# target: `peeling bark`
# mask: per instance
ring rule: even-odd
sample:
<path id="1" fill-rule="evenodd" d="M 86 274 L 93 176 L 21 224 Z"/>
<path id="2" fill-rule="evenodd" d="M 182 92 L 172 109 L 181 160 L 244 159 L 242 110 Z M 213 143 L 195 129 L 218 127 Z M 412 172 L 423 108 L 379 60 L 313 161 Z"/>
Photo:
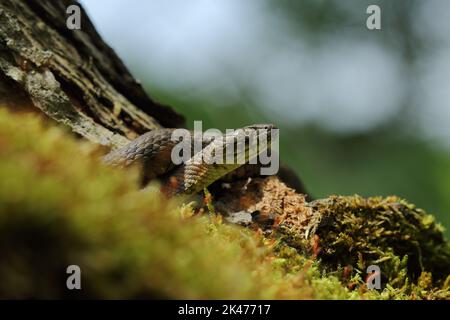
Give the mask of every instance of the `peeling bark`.
<path id="1" fill-rule="evenodd" d="M 70 5 L 79 3 L 69 0 L 51 1 L 3 0 L 0 4 L 0 69 L 1 91 L 0 104 L 8 106 L 25 92 L 29 98 L 23 98 L 55 120 L 69 126 L 76 132 L 94 142 L 114 147 L 120 146 L 144 132 L 161 127 L 179 127 L 184 125 L 183 117 L 170 108 L 154 101 L 146 94 L 137 80 L 133 78 L 122 62 L 113 51 L 99 36 L 84 10 L 82 9 L 82 30 L 69 30 L 66 26 L 66 8 Z"/>

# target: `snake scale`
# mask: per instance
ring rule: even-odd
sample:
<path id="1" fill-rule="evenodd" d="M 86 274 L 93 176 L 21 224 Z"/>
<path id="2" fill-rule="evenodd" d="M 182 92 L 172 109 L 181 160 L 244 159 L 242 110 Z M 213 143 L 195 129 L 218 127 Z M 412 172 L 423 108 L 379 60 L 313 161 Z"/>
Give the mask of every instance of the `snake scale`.
<path id="1" fill-rule="evenodd" d="M 277 128 L 271 124 L 257 124 L 244 127 L 238 130 L 213 138 L 209 136 L 190 134 L 192 147 L 196 143 L 201 144 L 201 150 L 181 164 L 177 165 L 172 161 L 172 151 L 179 142 L 171 136 L 176 129 L 167 128 L 150 131 L 144 134 L 122 147 L 114 150 L 103 157 L 103 161 L 112 166 L 125 167 L 136 164 L 142 165 L 145 182 L 158 178 L 161 182 L 161 190 L 166 196 L 195 194 L 219 179 L 241 168 L 245 164 L 237 161 L 230 163 L 213 163 L 211 157 L 215 155 L 216 150 L 222 150 L 225 156 L 225 149 L 232 144 L 236 146 L 241 142 L 245 142 L 244 152 L 245 163 L 257 156 L 262 152 L 270 148 L 272 130 Z M 248 143 L 251 135 L 256 133 L 258 139 L 265 138 L 267 142 L 265 148 Z M 233 157 L 236 161 L 238 147 L 233 147 Z"/>

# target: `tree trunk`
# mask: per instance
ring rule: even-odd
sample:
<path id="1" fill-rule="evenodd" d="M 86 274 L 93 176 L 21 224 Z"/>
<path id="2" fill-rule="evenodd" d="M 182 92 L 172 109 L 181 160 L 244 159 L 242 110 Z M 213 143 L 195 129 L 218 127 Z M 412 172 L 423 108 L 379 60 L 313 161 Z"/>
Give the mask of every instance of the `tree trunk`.
<path id="1" fill-rule="evenodd" d="M 94 142 L 115 147 L 120 146 L 144 132 L 161 127 L 179 127 L 184 125 L 183 117 L 170 108 L 157 103 L 146 94 L 137 80 L 133 78 L 122 62 L 110 47 L 102 40 L 80 4 L 70 0 L 48 1 L 12 0 L 1 0 L 0 5 L 0 105 L 16 108 L 31 108 L 36 107 L 55 120 L 69 126 L 76 132 Z M 81 30 L 69 30 L 66 25 L 67 9 L 72 3 L 81 7 Z"/>

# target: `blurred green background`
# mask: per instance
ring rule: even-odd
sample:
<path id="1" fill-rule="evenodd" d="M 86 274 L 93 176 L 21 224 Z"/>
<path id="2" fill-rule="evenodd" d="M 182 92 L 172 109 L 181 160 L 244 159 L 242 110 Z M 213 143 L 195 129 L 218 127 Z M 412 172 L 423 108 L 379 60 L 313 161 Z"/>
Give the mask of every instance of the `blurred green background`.
<path id="1" fill-rule="evenodd" d="M 174 0 L 83 0 L 83 4 L 102 36 L 117 52 L 136 77 L 140 79 L 152 97 L 174 107 L 186 117 L 188 126 L 192 127 L 194 120 L 203 120 L 203 127 L 234 128 L 252 123 L 271 122 L 280 126 L 281 159 L 294 168 L 315 197 L 324 197 L 330 194 L 398 195 L 435 214 L 450 233 L 450 1 L 442 0 L 419 1 L 409 0 L 388 1 L 252 0 L 194 0 L 190 1 Z M 372 3 L 381 7 L 381 30 L 366 29 L 367 8 Z"/>

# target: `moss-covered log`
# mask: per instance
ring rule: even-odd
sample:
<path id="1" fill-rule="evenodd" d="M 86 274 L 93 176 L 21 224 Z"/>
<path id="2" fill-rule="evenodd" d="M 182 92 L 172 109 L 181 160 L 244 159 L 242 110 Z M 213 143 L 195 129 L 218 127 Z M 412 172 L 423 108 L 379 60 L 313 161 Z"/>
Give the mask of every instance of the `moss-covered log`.
<path id="1" fill-rule="evenodd" d="M 328 198 L 307 202 L 304 196 L 295 192 L 275 178 L 257 178 L 250 182 L 246 181 L 234 182 L 230 188 L 216 191 L 215 210 L 226 215 L 228 220 L 258 229 L 263 229 L 266 235 L 280 241 L 304 254 L 318 258 L 325 270 L 342 272 L 345 267 L 349 275 L 366 274 L 367 267 L 373 265 L 380 267 L 383 283 L 399 288 L 412 281 L 416 283 L 424 271 L 432 274 L 432 279 L 438 286 L 443 285 L 450 273 L 450 243 L 444 238 L 443 227 L 436 222 L 433 216 L 405 201 L 396 197 L 383 198 L 379 197 L 365 199 L 359 196 L 332 196 Z"/>
<path id="2" fill-rule="evenodd" d="M 272 190 L 263 201 L 253 203 L 252 208 L 259 211 L 254 225 L 256 232 L 222 222 L 221 215 L 196 214 L 190 206 L 181 206 L 175 201 L 167 202 L 150 190 L 140 192 L 138 173 L 136 169 L 121 171 L 103 166 L 98 159 L 100 149 L 88 142 L 76 141 L 61 129 L 44 123 L 35 115 L 11 114 L 0 108 L 0 298 L 149 298 L 312 299 L 382 299 L 449 298 L 449 283 L 433 284 L 430 278 L 436 274 L 424 272 L 416 281 L 397 283 L 392 279 L 384 282 L 382 291 L 364 290 L 364 278 L 359 274 L 345 275 L 341 269 L 326 268 L 314 254 L 314 250 L 322 257 L 328 256 L 334 265 L 340 260 L 353 264 L 358 252 L 367 253 L 366 245 L 391 257 L 391 253 L 408 253 L 400 245 L 410 248 L 409 240 L 419 240 L 425 270 L 438 266 L 445 268 L 449 259 L 439 260 L 448 254 L 448 247 L 442 241 L 440 230 L 429 216 L 401 202 L 395 205 L 397 212 L 388 213 L 399 200 L 366 200 L 359 198 L 333 198 L 307 205 L 302 197 L 272 178 L 263 190 Z M 72 264 L 80 266 L 82 273 L 82 291 L 71 291 L 66 288 L 66 267 Z M 376 212 L 397 215 L 395 220 L 388 219 L 384 232 L 393 231 L 383 239 L 370 234 L 381 227 L 382 223 L 363 220 L 365 215 L 374 216 Z M 303 239 L 310 239 L 311 252 L 299 250 L 297 245 L 303 245 Z M 292 215 L 281 218 L 275 217 L 279 209 Z M 273 221 L 264 218 L 270 210 L 275 216 Z M 320 235 L 318 246 L 313 244 L 314 234 Z M 247 197 L 242 203 L 252 204 L 249 193 Z M 317 224 L 316 230 L 300 227 Z M 345 236 L 332 234 L 340 228 Z M 17 130 L 17 122 L 23 123 L 23 130 Z M 317 213 L 326 219 L 312 219 Z M 222 210 L 217 199 L 215 211 Z M 336 241 L 350 238 L 348 243 Z M 410 277 L 405 272 L 403 281 Z"/>
<path id="3" fill-rule="evenodd" d="M 297 224 L 287 224 L 289 219 L 271 221 L 278 231 L 274 233 L 259 231 L 263 224 L 266 231 L 272 229 L 263 217 L 268 209 L 284 208 L 285 212 L 297 211 L 297 221 L 313 221 L 300 213 L 308 212 L 331 216 L 330 224 L 350 232 L 357 224 L 350 226 L 346 223 L 354 213 L 358 217 L 368 210 L 378 211 L 391 205 L 391 200 L 382 205 L 377 201 L 351 201 L 347 198 L 316 202 L 314 206 L 295 206 L 300 199 L 290 188 L 278 189 L 280 198 L 272 197 L 272 208 L 266 202 L 254 203 L 260 212 L 256 231 L 224 223 L 220 215 L 196 214 L 190 206 L 182 206 L 176 201 L 164 201 L 153 190 L 139 191 L 139 175 L 135 168 L 123 171 L 103 166 L 98 159 L 100 148 L 88 142 L 76 140 L 58 127 L 44 123 L 36 115 L 10 114 L 0 107 L 0 298 L 131 298 L 300 299 L 438 299 L 449 298 L 449 283 L 432 284 L 430 273 L 424 273 L 415 281 L 402 285 L 388 281 L 382 291 L 364 289 L 364 279 L 357 274 L 346 280 L 338 271 L 323 269 L 323 264 L 310 253 L 304 253 L 280 235 L 304 234 Z M 421 244 L 424 264 L 429 266 L 439 245 L 445 251 L 439 230 L 424 212 L 419 214 L 417 234 L 411 233 L 412 239 L 421 239 L 432 246 Z M 82 273 L 82 291 L 71 291 L 66 288 L 66 267 L 73 264 L 80 266 Z M 346 244 L 333 244 L 331 239 L 322 233 L 319 246 L 324 254 L 330 248 L 346 248 Z M 387 245 L 388 240 L 369 239 L 369 245 L 379 244 L 381 250 L 391 247 L 397 250 L 395 244 Z M 340 260 L 340 255 L 351 257 L 347 252 L 330 252 L 330 256 Z M 332 230 L 321 223 L 314 233 Z M 392 213 L 399 215 L 398 222 L 402 225 L 404 213 Z M 353 236 L 354 241 L 366 233 L 362 231 Z M 19 120 L 23 125 L 23 130 L 16 130 Z M 338 217 L 345 219 L 336 225 Z M 355 252 L 365 250 L 355 246 Z M 276 187 L 269 183 L 266 188 Z"/>

